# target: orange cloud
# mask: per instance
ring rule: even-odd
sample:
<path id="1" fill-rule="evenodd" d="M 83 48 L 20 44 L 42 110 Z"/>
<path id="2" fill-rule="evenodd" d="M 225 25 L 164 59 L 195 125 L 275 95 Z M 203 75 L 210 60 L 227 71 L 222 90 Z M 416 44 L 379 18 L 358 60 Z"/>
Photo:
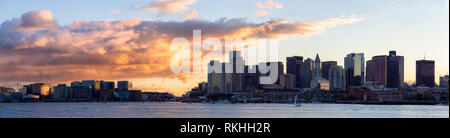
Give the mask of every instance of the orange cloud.
<path id="1" fill-rule="evenodd" d="M 255 12 L 255 14 L 253 15 L 258 16 L 265 16 L 269 14 L 269 13 L 263 10 L 262 10 Z"/>
<path id="2" fill-rule="evenodd" d="M 151 3 L 151 4 L 141 7 L 140 10 L 148 12 L 156 12 L 160 15 L 158 16 L 163 16 L 169 14 L 174 14 L 187 10 L 189 5 L 191 5 L 197 2 L 197 0 L 156 0 L 156 1 Z"/>
<path id="3" fill-rule="evenodd" d="M 283 8 L 283 5 L 280 3 L 273 2 L 272 0 L 268 1 L 263 3 L 259 2 L 255 5 L 259 8 L 265 9 L 269 9 L 274 8 L 279 9 Z"/>
<path id="4" fill-rule="evenodd" d="M 186 19 L 190 19 L 197 18 L 199 15 L 197 11 L 195 10 L 193 10 L 188 13 L 179 17 Z"/>
<path id="5" fill-rule="evenodd" d="M 145 21 L 135 18 L 125 20 L 107 21 L 76 21 L 65 26 L 59 26 L 54 22 L 52 14 L 47 11 L 35 11 L 24 14 L 20 19 L 14 19 L 3 22 L 0 26 L 0 82 L 17 81 L 30 81 L 46 79 L 56 82 L 64 82 L 72 80 L 95 79 L 115 80 L 124 79 L 138 79 L 161 78 L 177 80 L 184 82 L 199 81 L 203 80 L 191 80 L 195 78 L 205 78 L 206 73 L 185 73 L 175 74 L 170 71 L 170 60 L 178 51 L 170 50 L 169 45 L 174 38 L 182 37 L 191 40 L 194 29 L 202 29 L 202 39 L 213 37 L 221 39 L 228 38 L 244 38 L 262 37 L 277 38 L 289 35 L 304 37 L 322 33 L 328 28 L 360 21 L 363 18 L 353 17 L 343 17 L 309 21 L 299 21 L 293 22 L 282 20 L 270 21 L 258 24 L 246 22 L 245 19 L 221 19 L 216 21 L 190 20 L 180 22 L 174 21 Z M 18 28 L 29 28 L 27 29 L 16 29 Z"/>

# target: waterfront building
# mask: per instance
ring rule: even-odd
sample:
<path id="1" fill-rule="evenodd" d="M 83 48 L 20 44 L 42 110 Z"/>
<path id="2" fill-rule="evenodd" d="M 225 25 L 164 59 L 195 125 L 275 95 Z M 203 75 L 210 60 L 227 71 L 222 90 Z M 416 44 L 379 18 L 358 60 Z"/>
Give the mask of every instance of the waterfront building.
<path id="1" fill-rule="evenodd" d="M 101 90 L 114 90 L 115 88 L 115 82 L 103 81 L 102 81 L 100 85 L 101 85 Z"/>
<path id="2" fill-rule="evenodd" d="M 280 76 L 280 87 L 284 89 L 292 89 L 296 88 L 295 85 L 296 76 L 293 74 L 284 74 Z"/>
<path id="3" fill-rule="evenodd" d="M 446 76 L 441 76 L 440 79 L 439 83 L 440 81 L 439 85 L 441 88 L 445 88 L 449 80 L 449 75 L 444 75 Z"/>
<path id="4" fill-rule="evenodd" d="M 117 84 L 118 91 L 127 91 L 132 89 L 132 83 L 131 83 L 128 81 L 118 81 Z"/>
<path id="5" fill-rule="evenodd" d="M 293 57 L 287 57 L 286 62 L 286 68 L 287 74 L 291 74 L 295 75 L 296 79 L 295 82 L 295 86 L 296 88 L 300 88 L 301 86 L 300 69 L 303 63 L 303 57 L 299 56 L 295 56 Z"/>
<path id="6" fill-rule="evenodd" d="M 396 51 L 390 51 L 389 54 L 387 61 L 387 88 L 402 88 L 404 83 L 404 57 L 396 54 Z"/>
<path id="7" fill-rule="evenodd" d="M 330 78 L 329 77 L 329 69 L 332 67 L 338 66 L 337 63 L 337 61 L 324 61 L 326 62 L 322 62 L 322 77 L 326 79 Z"/>
<path id="8" fill-rule="evenodd" d="M 364 83 L 365 73 L 365 62 L 364 53 L 351 53 L 346 56 L 344 60 L 345 64 L 344 67 L 346 78 L 346 87 L 349 88 L 356 86 L 360 86 Z"/>
<path id="9" fill-rule="evenodd" d="M 323 78 L 319 77 L 320 78 L 315 78 L 315 79 L 311 81 L 311 88 L 315 90 L 322 90 L 326 91 L 330 90 L 330 85 L 329 81 Z"/>
<path id="10" fill-rule="evenodd" d="M 210 61 L 210 63 L 208 65 L 208 93 L 211 94 L 216 94 L 225 93 L 225 87 L 224 89 L 225 80 L 224 75 L 225 69 L 224 64 L 219 62 L 220 61 Z M 214 70 L 214 67 L 217 67 L 222 69 L 220 71 Z"/>
<path id="11" fill-rule="evenodd" d="M 258 69 L 258 65 L 253 65 L 252 68 L 249 68 L 249 66 L 246 66 L 245 77 L 245 84 L 246 90 L 247 92 L 251 91 L 255 91 L 255 89 L 259 88 L 260 81 L 259 78 L 260 77 Z"/>
<path id="12" fill-rule="evenodd" d="M 313 74 L 313 78 L 320 78 L 322 77 L 321 62 L 319 55 L 317 54 L 315 59 L 314 61 Z"/>
<path id="13" fill-rule="evenodd" d="M 345 72 L 342 66 L 330 66 L 327 74 L 330 85 L 330 89 L 335 90 L 344 90 L 345 88 Z"/>
<path id="14" fill-rule="evenodd" d="M 380 56 L 374 56 L 372 59 L 372 60 L 367 61 L 366 76 L 366 80 L 367 82 L 371 82 L 375 87 L 386 87 L 387 85 L 387 61 L 388 57 L 384 55 Z"/>
<path id="15" fill-rule="evenodd" d="M 314 61 L 312 59 L 308 58 L 308 59 L 304 61 L 304 62 L 300 68 L 300 77 L 301 87 L 299 88 L 311 88 L 311 82 L 313 75 L 312 71 L 313 73 Z"/>
<path id="16" fill-rule="evenodd" d="M 53 88 L 53 100 L 62 101 L 64 101 L 68 99 L 67 93 L 68 89 L 67 91 L 68 88 L 66 84 L 59 84 Z"/>
<path id="17" fill-rule="evenodd" d="M 37 83 L 33 84 L 33 94 L 35 95 L 39 95 L 41 99 L 46 99 L 50 98 L 50 84 L 44 83 Z"/>
<path id="18" fill-rule="evenodd" d="M 435 61 L 431 60 L 419 60 L 417 61 L 416 62 L 416 86 L 424 86 L 429 87 L 431 88 L 435 86 Z"/>

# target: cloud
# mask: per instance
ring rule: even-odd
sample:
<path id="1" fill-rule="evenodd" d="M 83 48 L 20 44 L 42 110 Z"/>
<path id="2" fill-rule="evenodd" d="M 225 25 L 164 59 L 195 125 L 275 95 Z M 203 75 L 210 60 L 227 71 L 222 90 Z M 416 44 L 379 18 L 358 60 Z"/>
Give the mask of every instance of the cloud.
<path id="1" fill-rule="evenodd" d="M 116 11 L 112 11 L 108 13 L 111 15 L 120 15 L 121 13 L 121 11 L 117 10 Z"/>
<path id="2" fill-rule="evenodd" d="M 178 51 L 170 50 L 169 45 L 174 38 L 182 37 L 191 40 L 193 29 L 201 29 L 203 39 L 214 37 L 221 39 L 228 38 L 239 38 L 262 37 L 277 38 L 285 36 L 293 36 L 306 37 L 323 33 L 329 28 L 361 21 L 363 18 L 353 17 L 342 17 L 308 21 L 295 21 L 277 20 L 260 23 L 254 23 L 248 22 L 244 19 L 222 19 L 214 21 L 200 20 L 174 21 L 142 20 L 138 18 L 110 21 L 76 21 L 70 24 L 63 26 L 56 24 L 51 13 L 34 11 L 26 13 L 19 19 L 14 19 L 3 22 L 0 26 L 0 73 L 0 81 L 21 80 L 19 81 L 35 80 L 42 78 L 42 74 L 54 81 L 60 81 L 90 79 L 103 79 L 107 80 L 153 78 L 159 78 L 179 80 L 185 82 L 193 78 L 201 76 L 205 77 L 205 73 L 193 74 L 189 73 L 175 74 L 170 71 L 170 60 Z M 32 31 L 28 30 L 16 29 L 17 27 L 28 28 L 40 28 Z"/>
<path id="3" fill-rule="evenodd" d="M 38 10 L 36 11 L 31 11 L 26 13 L 21 16 L 20 21 L 15 27 L 19 30 L 25 30 L 32 31 L 36 30 L 52 28 L 57 26 L 53 15 L 51 11 L 47 10 Z"/>
<path id="4" fill-rule="evenodd" d="M 156 0 L 150 4 L 139 8 L 141 11 L 150 12 L 154 12 L 158 13 L 159 16 L 163 16 L 169 14 L 176 14 L 183 11 L 187 10 L 189 5 L 191 5 L 197 2 L 197 0 Z"/>
<path id="5" fill-rule="evenodd" d="M 179 17 L 186 19 L 190 19 L 197 18 L 199 15 L 197 11 L 195 10 L 193 10 L 188 13 Z"/>
<path id="6" fill-rule="evenodd" d="M 255 12 L 255 14 L 253 15 L 258 16 L 265 16 L 269 14 L 269 13 L 263 10 L 262 10 Z"/>
<path id="7" fill-rule="evenodd" d="M 259 8 L 264 9 L 269 9 L 274 8 L 279 9 L 283 8 L 283 5 L 280 3 L 273 2 L 272 0 L 268 1 L 263 3 L 259 2 L 255 5 Z"/>

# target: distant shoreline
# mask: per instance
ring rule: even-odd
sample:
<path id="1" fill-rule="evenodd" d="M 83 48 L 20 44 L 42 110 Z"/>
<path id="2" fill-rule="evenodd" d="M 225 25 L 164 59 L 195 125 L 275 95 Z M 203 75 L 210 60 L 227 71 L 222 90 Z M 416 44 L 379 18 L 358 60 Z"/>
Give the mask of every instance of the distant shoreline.
<path id="1" fill-rule="evenodd" d="M 301 103 L 304 104 L 345 104 L 364 105 L 448 105 L 446 106 L 450 105 L 447 103 L 429 102 L 425 101 L 421 102 L 368 102 L 348 101 L 338 101 L 340 102 L 330 103 Z M 25 101 L 23 102 L 16 102 L 18 103 L 10 102 L 0 102 L 1 103 L 9 103 L 13 104 L 28 103 L 184 103 L 188 104 L 193 103 L 214 104 L 248 104 L 246 103 L 223 103 L 217 102 L 219 103 L 201 102 L 190 102 L 170 101 L 165 101 L 161 102 L 157 101 L 153 101 L 149 102 L 150 101 L 141 102 L 137 102 L 133 101 L 129 102 L 119 102 L 121 101 L 113 102 L 99 102 L 79 101 L 69 101 L 71 102 L 63 101 Z M 247 103 L 250 104 L 291 104 L 289 103 Z"/>

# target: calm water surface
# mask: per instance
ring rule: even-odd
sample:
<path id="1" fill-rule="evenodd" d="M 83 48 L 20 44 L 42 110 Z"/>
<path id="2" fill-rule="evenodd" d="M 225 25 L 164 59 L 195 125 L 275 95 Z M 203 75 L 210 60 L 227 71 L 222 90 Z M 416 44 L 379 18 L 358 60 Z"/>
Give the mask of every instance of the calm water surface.
<path id="1" fill-rule="evenodd" d="M 179 103 L 13 103 L 0 103 L 0 118 L 449 118 L 449 106 L 408 105 L 359 105 L 337 104 L 303 104 L 301 108 L 288 104 L 205 104 L 197 103 L 193 104 Z"/>

